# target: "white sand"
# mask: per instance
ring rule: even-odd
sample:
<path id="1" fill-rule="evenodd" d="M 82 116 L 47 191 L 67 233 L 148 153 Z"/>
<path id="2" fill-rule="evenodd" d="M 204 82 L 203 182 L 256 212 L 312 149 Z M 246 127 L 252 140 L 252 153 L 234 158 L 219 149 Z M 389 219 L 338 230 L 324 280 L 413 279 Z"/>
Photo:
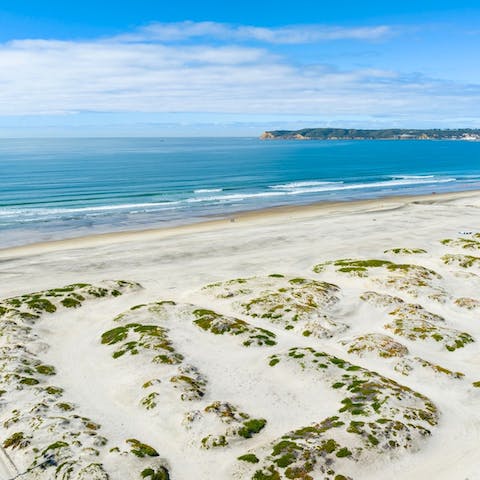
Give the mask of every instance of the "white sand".
<path id="1" fill-rule="evenodd" d="M 355 479 L 425 479 L 480 479 L 480 388 L 472 388 L 472 382 L 480 380 L 480 310 L 461 309 L 453 301 L 461 296 L 480 300 L 480 266 L 468 268 L 444 264 L 440 258 L 447 253 L 480 256 L 480 251 L 442 245 L 439 241 L 446 238 L 472 238 L 457 234 L 461 231 L 480 232 L 480 193 L 474 192 L 284 209 L 237 216 L 235 222 L 220 220 L 203 224 L 160 231 L 114 234 L 0 250 L 1 299 L 78 282 L 96 283 L 105 279 L 123 279 L 141 283 L 143 290 L 42 316 L 33 327 L 46 347 L 36 355 L 43 362 L 56 366 L 57 373 L 50 382 L 65 389 L 64 400 L 75 405 L 79 413 L 102 425 L 101 434 L 108 439 L 108 446 L 127 450 L 124 441 L 132 437 L 154 447 L 167 462 L 172 480 L 250 478 L 254 469 L 247 470 L 235 457 L 269 444 L 291 430 L 306 426 L 336 413 L 342 395 L 306 372 L 298 374 L 268 366 L 267 356 L 296 347 L 311 346 L 392 379 L 428 397 L 439 408 L 440 420 L 430 436 L 415 443 L 412 449 L 381 454 L 372 450 L 366 457 L 339 470 Z M 201 400 L 183 401 L 164 379 L 157 407 L 147 411 L 138 404 L 144 393 L 140 385 L 164 374 L 166 367 L 154 364 L 143 354 L 112 359 L 113 348 L 100 344 L 102 333 L 116 326 L 112 318 L 135 305 L 161 300 L 185 302 L 245 320 L 277 334 L 277 346 L 244 348 L 236 337 L 206 333 L 187 319 L 168 320 L 169 335 L 177 350 L 207 378 L 206 395 Z M 308 337 L 265 319 L 254 319 L 239 311 L 233 299 L 219 299 L 200 290 L 207 284 L 236 278 L 265 276 L 274 273 L 331 282 L 339 286 L 339 302 L 328 315 L 349 328 L 329 338 Z M 446 319 L 442 326 L 469 333 L 476 341 L 450 353 L 436 341 L 413 341 L 384 328 L 392 318 L 387 309 L 377 308 L 358 299 L 367 289 L 398 296 Z M 417 296 L 380 284 L 386 273 L 361 278 L 327 268 L 320 275 L 311 271 L 314 264 L 342 258 L 381 259 L 424 266 L 443 275 L 436 284 L 446 292 L 445 302 L 434 301 L 420 288 Z M 236 439 L 226 448 L 199 449 L 200 439 L 220 426 L 207 417 L 189 431 L 181 424 L 184 412 L 201 409 L 215 400 L 228 401 L 253 417 L 267 419 L 267 426 L 251 439 Z M 395 360 L 368 354 L 360 356 L 348 353 L 343 343 L 365 333 L 383 333 L 409 348 L 408 358 L 418 357 L 466 375 L 459 380 L 416 366 L 408 376 L 394 369 Z M 140 478 L 136 463 L 128 473 L 112 454 L 100 457 L 112 479 Z M 404 255 L 384 254 L 384 250 L 398 247 L 426 249 L 426 254 Z M 30 463 L 19 450 L 7 451 L 20 470 Z M 2 407 L 2 422 L 13 408 L 5 398 Z M 0 428 L 0 441 L 16 430 Z M 312 478 L 325 478 L 314 470 Z"/>

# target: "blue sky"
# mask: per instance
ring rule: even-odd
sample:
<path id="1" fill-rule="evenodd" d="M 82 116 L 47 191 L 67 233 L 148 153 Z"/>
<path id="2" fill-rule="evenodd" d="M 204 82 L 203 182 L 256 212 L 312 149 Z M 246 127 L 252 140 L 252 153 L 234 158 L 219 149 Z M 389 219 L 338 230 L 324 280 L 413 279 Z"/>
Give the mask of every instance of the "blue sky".
<path id="1" fill-rule="evenodd" d="M 215 1 L 167 2 L 141 0 L 117 2 L 84 0 L 79 2 L 25 0 L 17 1 L 2 0 L 0 6 L 0 136 L 99 135 L 257 135 L 266 129 L 335 126 L 383 128 L 388 127 L 480 127 L 480 64 L 478 60 L 480 43 L 480 7 L 478 2 L 407 1 L 399 2 L 310 1 L 294 2 L 245 0 L 241 4 Z"/>

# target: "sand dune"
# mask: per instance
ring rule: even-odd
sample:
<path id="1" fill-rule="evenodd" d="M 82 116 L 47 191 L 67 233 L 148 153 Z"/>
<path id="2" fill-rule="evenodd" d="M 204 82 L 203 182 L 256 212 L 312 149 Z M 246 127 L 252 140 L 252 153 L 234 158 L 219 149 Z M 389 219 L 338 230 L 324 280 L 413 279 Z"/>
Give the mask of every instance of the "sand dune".
<path id="1" fill-rule="evenodd" d="M 2 375 L 0 421 L 0 480 L 31 469 L 23 478 L 50 479 L 284 479 L 409 479 L 477 479 L 480 462 L 480 295 L 480 194 L 476 192 L 276 210 L 163 231 L 100 236 L 0 251 L 2 290 L 0 305 Z"/>

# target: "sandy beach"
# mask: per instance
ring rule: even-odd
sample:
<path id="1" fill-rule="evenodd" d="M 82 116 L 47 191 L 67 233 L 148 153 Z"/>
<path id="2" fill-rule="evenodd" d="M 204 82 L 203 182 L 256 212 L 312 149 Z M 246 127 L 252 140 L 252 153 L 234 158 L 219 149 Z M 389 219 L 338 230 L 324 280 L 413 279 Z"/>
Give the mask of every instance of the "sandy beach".
<path id="1" fill-rule="evenodd" d="M 65 478 L 118 480 L 128 478 L 175 479 L 383 479 L 387 473 L 393 479 L 478 479 L 480 431 L 480 257 L 480 195 L 478 191 L 269 209 L 168 229 L 98 235 L 0 250 L 2 357 L 5 388 L 2 398 L 0 438 L 2 445 L 0 480 L 34 467 L 24 478 L 52 479 L 56 468 Z M 46 459 L 57 465 L 35 468 Z"/>

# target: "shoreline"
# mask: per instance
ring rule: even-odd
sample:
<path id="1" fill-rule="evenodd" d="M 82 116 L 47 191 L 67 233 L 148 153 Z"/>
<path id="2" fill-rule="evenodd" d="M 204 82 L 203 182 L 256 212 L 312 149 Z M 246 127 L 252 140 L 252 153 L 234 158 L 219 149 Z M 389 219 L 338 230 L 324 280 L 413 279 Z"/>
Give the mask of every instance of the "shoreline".
<path id="1" fill-rule="evenodd" d="M 54 441 L 77 441 L 60 455 L 82 468 L 84 461 L 102 468 L 112 480 L 130 478 L 161 459 L 172 478 L 217 479 L 253 479 L 258 468 L 279 468 L 268 452 L 282 440 L 294 438 L 302 449 L 306 431 L 309 452 L 331 437 L 339 451 L 357 452 L 359 460 L 319 452 L 312 478 L 325 478 L 322 465 L 356 480 L 383 480 L 386 468 L 398 480 L 475 478 L 480 456 L 476 440 L 480 435 L 480 323 L 474 320 L 480 312 L 480 228 L 478 224 L 479 190 L 285 207 L 252 212 L 181 227 L 83 237 L 0 250 L 6 371 L 20 373 L 11 377 L 3 397 L 5 421 L 17 408 L 19 421 L 1 423 L 3 439 L 22 431 L 31 443 L 22 450 L 6 447 L 20 472 Z M 216 412 L 218 406 L 263 426 L 249 438 L 237 434 L 237 423 L 225 424 Z M 373 390 L 361 391 L 361 408 L 352 413 L 343 409 L 353 394 L 344 381 L 372 381 Z M 375 425 L 375 443 L 350 428 L 352 419 Z M 131 438 L 158 453 L 156 460 L 130 454 Z M 86 458 L 93 434 L 80 419 L 95 425 L 103 443 Z M 326 436 L 318 427 L 340 413 L 339 422 Z M 223 437 L 226 445 L 209 453 L 208 440 Z M 247 451 L 256 456 L 258 464 L 239 460 Z M 401 428 L 393 435 L 391 424 L 379 419 L 391 419 Z M 330 361 L 317 365 L 314 352 Z M 165 362 L 158 355 L 176 355 Z M 460 235 L 467 230 L 477 235 Z"/>
<path id="2" fill-rule="evenodd" d="M 357 213 L 361 213 L 370 207 L 381 206 L 380 210 L 386 210 L 397 207 L 399 202 L 403 205 L 412 203 L 433 201 L 446 202 L 480 195 L 480 190 L 465 190 L 456 192 L 436 193 L 413 195 L 396 195 L 371 199 L 344 201 L 323 201 L 305 205 L 298 205 L 278 206 L 254 210 L 247 210 L 233 213 L 227 216 L 222 215 L 206 217 L 206 220 L 173 226 L 109 232 L 86 235 L 76 237 L 45 241 L 15 246 L 0 247 L 0 258 L 7 258 L 11 255 L 27 256 L 55 251 L 99 246 L 120 243 L 167 238 L 176 235 L 209 231 L 227 227 L 238 228 L 239 226 L 250 225 L 263 221 L 289 219 L 294 215 L 298 218 L 314 217 L 318 215 L 329 213 L 354 213 L 358 209 Z"/>

